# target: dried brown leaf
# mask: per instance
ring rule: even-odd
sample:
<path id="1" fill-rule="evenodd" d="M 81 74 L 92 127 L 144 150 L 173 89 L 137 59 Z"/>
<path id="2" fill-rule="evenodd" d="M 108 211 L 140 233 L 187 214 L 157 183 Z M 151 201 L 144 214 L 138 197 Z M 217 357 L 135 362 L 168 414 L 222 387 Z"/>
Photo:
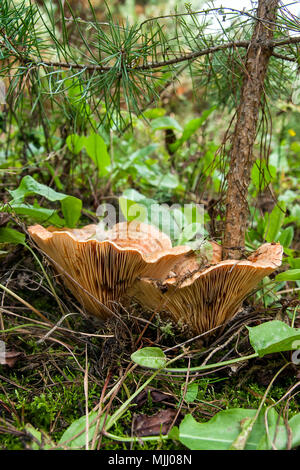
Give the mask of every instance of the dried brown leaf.
<path id="1" fill-rule="evenodd" d="M 169 408 L 168 409 L 162 410 L 155 414 L 151 416 L 145 415 L 143 414 L 136 416 L 133 425 L 133 431 L 135 435 L 140 436 L 153 436 L 167 433 L 178 411 L 173 409 Z"/>
<path id="2" fill-rule="evenodd" d="M 14 367 L 14 366 L 16 362 L 23 354 L 22 352 L 12 351 L 6 351 L 6 352 L 1 354 L 0 357 L 0 364 L 9 366 L 10 368 Z"/>

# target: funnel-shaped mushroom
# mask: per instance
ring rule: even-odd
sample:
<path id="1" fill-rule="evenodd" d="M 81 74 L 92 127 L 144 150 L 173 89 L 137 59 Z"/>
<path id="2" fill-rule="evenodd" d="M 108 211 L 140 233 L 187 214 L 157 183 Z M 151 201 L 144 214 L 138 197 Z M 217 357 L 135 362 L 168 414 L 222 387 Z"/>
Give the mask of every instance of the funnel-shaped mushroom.
<path id="1" fill-rule="evenodd" d="M 245 260 L 229 260 L 218 262 L 218 256 L 214 259 L 218 263 L 195 272 L 195 259 L 190 263 L 185 263 L 182 270 L 178 269 L 174 277 L 170 277 L 161 283 L 148 279 L 144 277 L 136 282 L 131 290 L 130 294 L 149 309 L 167 313 L 175 321 L 188 325 L 195 334 L 200 334 L 223 324 L 235 315 L 239 309 L 243 300 L 250 294 L 263 278 L 271 273 L 281 265 L 283 249 L 280 244 L 266 243 Z"/>
<path id="2" fill-rule="evenodd" d="M 116 224 L 110 231 L 97 233 L 97 225 L 89 225 L 81 229 L 57 229 L 53 227 L 45 228 L 39 225 L 29 227 L 28 231 L 33 239 L 50 260 L 68 288 L 89 313 L 104 319 L 111 315 L 111 311 L 116 303 L 121 301 L 128 289 L 140 275 L 156 279 L 165 279 L 174 265 L 184 259 L 185 255 L 191 252 L 191 248 L 183 246 L 173 248 L 170 239 L 164 234 L 155 228 L 146 224 L 133 222 Z"/>

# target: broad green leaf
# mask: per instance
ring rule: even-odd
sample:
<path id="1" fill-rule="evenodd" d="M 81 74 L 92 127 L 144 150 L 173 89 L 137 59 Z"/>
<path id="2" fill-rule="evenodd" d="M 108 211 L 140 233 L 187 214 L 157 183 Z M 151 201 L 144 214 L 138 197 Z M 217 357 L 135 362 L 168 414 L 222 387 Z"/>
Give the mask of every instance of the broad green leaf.
<path id="1" fill-rule="evenodd" d="M 147 210 L 145 206 L 136 202 L 125 197 L 120 197 L 119 200 L 119 205 L 123 215 L 128 222 L 134 221 L 133 220 L 141 222 L 146 222 L 147 220 Z"/>
<path id="2" fill-rule="evenodd" d="M 293 270 L 288 270 L 279 274 L 275 277 L 275 281 L 296 281 L 300 280 L 300 269 L 291 269 Z"/>
<path id="3" fill-rule="evenodd" d="M 158 186 L 161 188 L 171 189 L 175 189 L 179 184 L 179 181 L 177 175 L 176 175 L 169 173 L 158 179 Z M 151 184 L 151 181 L 148 182 Z"/>
<path id="4" fill-rule="evenodd" d="M 136 190 L 129 188 L 131 189 L 127 189 L 123 192 L 123 196 L 130 200 L 137 202 L 139 202 L 146 199 L 146 197 L 144 196 Z"/>
<path id="5" fill-rule="evenodd" d="M 230 447 L 229 450 L 244 450 L 247 442 L 252 431 L 253 426 L 255 422 L 255 418 L 245 418 L 245 419 L 241 421 L 240 426 L 241 424 L 241 432 L 233 442 Z"/>
<path id="6" fill-rule="evenodd" d="M 31 446 L 32 450 L 38 450 L 42 449 L 45 450 L 49 450 L 55 447 L 55 444 L 46 433 L 43 432 L 43 434 L 38 430 L 34 428 L 31 424 L 26 424 L 25 429 L 27 433 L 31 435 L 34 439 L 35 440 L 32 440 Z"/>
<path id="7" fill-rule="evenodd" d="M 187 224 L 187 220 L 184 213 L 182 209 L 177 208 L 173 208 L 172 210 L 172 214 L 174 218 L 179 229 L 179 230 L 183 230 L 183 229 Z"/>
<path id="8" fill-rule="evenodd" d="M 148 209 L 148 223 L 156 226 L 160 230 L 169 236 L 173 240 L 177 240 L 180 232 L 177 224 L 172 212 L 167 205 L 158 204 L 154 201 L 149 200 L 144 203 Z"/>
<path id="9" fill-rule="evenodd" d="M 281 233 L 278 239 L 278 241 L 283 247 L 287 247 L 288 248 L 291 244 L 292 241 L 294 237 L 294 228 L 291 226 L 288 227 L 281 231 Z"/>
<path id="10" fill-rule="evenodd" d="M 203 423 L 199 423 L 190 415 L 186 415 L 179 427 L 179 441 L 191 450 L 226 450 L 230 448 L 243 430 L 242 425 L 245 420 L 253 419 L 258 410 L 250 409 L 244 409 L 230 409 L 218 412 L 210 421 Z M 263 412 L 261 412 L 257 419 L 249 436 L 245 443 L 245 449 L 250 450 L 255 450 L 259 443 L 265 432 L 265 428 Z M 276 412 L 269 415 L 268 422 L 270 426 L 276 422 Z"/>
<path id="11" fill-rule="evenodd" d="M 69 135 L 66 140 L 67 145 L 70 150 L 75 154 L 77 154 L 85 147 L 87 153 L 91 159 L 92 159 L 99 171 L 99 176 L 105 176 L 108 172 L 107 168 L 111 163 L 110 157 L 107 150 L 107 146 L 104 140 L 100 135 L 92 132 L 89 136 L 80 136 L 76 134 Z"/>
<path id="12" fill-rule="evenodd" d="M 18 232 L 17 230 L 6 227 L 1 227 L 0 230 L 0 243 L 22 244 L 26 243 L 25 242 L 25 234 Z"/>
<path id="13" fill-rule="evenodd" d="M 300 329 L 296 329 L 279 320 L 273 320 L 254 327 L 248 327 L 250 342 L 256 353 L 261 357 L 267 354 L 298 349 L 300 342 Z"/>
<path id="14" fill-rule="evenodd" d="M 192 223 L 193 224 L 186 225 L 183 230 L 178 240 L 178 245 L 184 245 L 188 243 L 188 242 L 196 237 L 196 235 L 201 236 L 202 240 L 203 238 L 203 228 L 202 224 Z"/>
<path id="15" fill-rule="evenodd" d="M 66 223 L 67 227 L 74 227 L 78 221 L 80 217 L 81 212 L 82 208 L 82 201 L 79 199 L 75 197 L 71 196 L 67 196 L 67 197 L 61 200 L 61 207 Z"/>
<path id="16" fill-rule="evenodd" d="M 154 347 L 146 347 L 133 353 L 131 356 L 132 361 L 143 367 L 147 367 L 157 369 L 165 367 L 167 361 L 166 357 L 164 353 L 160 348 Z"/>
<path id="17" fill-rule="evenodd" d="M 155 119 L 151 121 L 151 127 L 154 131 L 159 130 L 168 129 L 172 129 L 181 132 L 182 128 L 178 122 L 173 118 L 168 116 L 164 116 Z"/>
<path id="18" fill-rule="evenodd" d="M 168 435 L 168 438 L 176 441 L 179 441 L 179 428 L 177 426 L 173 426 Z"/>
<path id="19" fill-rule="evenodd" d="M 34 195 L 39 195 L 44 197 L 48 200 L 53 202 L 55 201 L 59 201 L 67 197 L 65 194 L 59 193 L 47 186 L 38 182 L 33 178 L 28 175 L 23 178 L 19 186 L 17 189 L 9 191 L 9 192 L 13 199 L 12 203 L 19 203 L 23 202 L 26 197 Z"/>
<path id="20" fill-rule="evenodd" d="M 300 272 L 300 257 L 296 258 L 295 258 L 291 256 L 287 259 L 288 263 L 292 269 L 299 269 Z"/>
<path id="21" fill-rule="evenodd" d="M 82 417 L 74 421 L 66 430 L 63 434 L 58 443 L 58 445 L 74 450 L 84 448 L 86 443 L 86 416 L 82 416 Z M 90 412 L 88 417 L 89 425 L 88 437 L 89 443 L 92 439 L 96 428 L 97 420 L 97 412 Z M 101 417 L 100 422 L 100 429 L 103 422 L 104 417 Z M 80 432 L 81 434 L 77 436 Z"/>
<path id="22" fill-rule="evenodd" d="M 185 402 L 189 403 L 193 403 L 196 399 L 198 394 L 198 390 L 199 388 L 197 383 L 192 383 L 187 385 L 187 389 L 185 394 L 184 397 Z M 181 394 L 183 398 L 184 388 L 185 390 L 185 385 L 183 384 L 181 390 Z"/>
<path id="23" fill-rule="evenodd" d="M 179 235 L 179 228 L 172 212 L 167 205 L 159 204 L 154 200 L 144 196 L 137 191 L 132 189 L 129 189 L 124 191 L 122 196 L 119 199 L 120 208 L 126 220 L 139 220 L 155 226 L 160 230 L 168 235 L 172 240 L 176 240 Z"/>
<path id="24" fill-rule="evenodd" d="M 148 119 L 155 119 L 164 116 L 166 112 L 166 110 L 162 108 L 153 108 L 151 109 L 147 109 L 147 110 L 143 112 L 143 116 L 147 118 Z"/>
<path id="25" fill-rule="evenodd" d="M 271 426 L 269 430 L 269 436 L 265 435 L 261 440 L 258 447 L 258 450 L 264 450 L 273 449 L 272 443 L 277 450 L 283 450 L 287 449 L 288 441 L 288 437 L 287 430 L 285 425 L 279 425 L 275 425 Z M 298 447 L 300 444 L 300 413 L 298 413 L 289 420 L 288 424 L 290 428 L 292 438 L 291 441 L 291 449 Z"/>
<path id="26" fill-rule="evenodd" d="M 108 172 L 107 168 L 111 163 L 110 157 L 107 151 L 107 147 L 105 141 L 99 134 L 93 133 L 85 138 L 85 146 L 87 153 L 94 162 L 97 167 L 99 171 L 99 176 L 105 176 Z"/>
<path id="27" fill-rule="evenodd" d="M 66 140 L 66 143 L 69 149 L 72 153 L 77 154 L 81 151 L 85 144 L 85 136 L 80 136 L 77 134 L 72 134 L 68 136 Z"/>
<path id="28" fill-rule="evenodd" d="M 271 213 L 272 214 L 266 214 L 266 219 L 264 237 L 265 238 L 267 242 L 272 242 L 276 241 L 279 234 L 280 229 L 284 221 L 285 217 L 285 204 L 286 203 L 282 202 L 276 206 L 275 207 Z"/>
<path id="29" fill-rule="evenodd" d="M 42 224 L 47 223 L 54 225 L 58 227 L 61 227 L 65 225 L 65 220 L 59 217 L 56 210 L 43 208 L 38 205 L 32 205 L 23 203 L 25 204 L 10 204 L 10 210 L 7 206 L 7 212 L 12 212 L 19 215 L 27 216 Z"/>
<path id="30" fill-rule="evenodd" d="M 204 224 L 204 213 L 201 206 L 193 204 L 194 203 L 188 203 L 190 204 L 185 204 L 183 209 L 185 218 L 187 222 L 187 224 L 200 223 Z"/>
<path id="31" fill-rule="evenodd" d="M 137 191 L 133 189 L 128 189 L 123 192 L 123 195 L 119 199 L 119 205 L 123 215 L 127 221 L 131 221 L 135 220 L 143 222 L 147 221 L 148 217 L 147 210 L 143 204 L 138 203 L 146 200 L 145 196 L 144 196 Z"/>
<path id="32" fill-rule="evenodd" d="M 54 213 L 57 211 L 50 211 L 52 210 L 42 208 L 37 205 L 33 206 L 22 204 L 25 198 L 34 195 L 39 195 L 44 197 L 51 202 L 60 201 L 62 210 L 65 220 L 65 224 L 69 227 L 74 227 L 78 220 L 81 214 L 82 202 L 80 199 L 61 193 L 59 193 L 45 185 L 38 182 L 27 174 L 22 180 L 19 186 L 16 190 L 9 191 L 13 199 L 10 205 L 17 214 L 30 216 L 38 220 L 43 220 L 47 221 L 47 218 L 51 217 L 50 223 L 56 224 L 53 219 Z M 58 225 L 61 225 L 62 219 L 57 219 Z"/>

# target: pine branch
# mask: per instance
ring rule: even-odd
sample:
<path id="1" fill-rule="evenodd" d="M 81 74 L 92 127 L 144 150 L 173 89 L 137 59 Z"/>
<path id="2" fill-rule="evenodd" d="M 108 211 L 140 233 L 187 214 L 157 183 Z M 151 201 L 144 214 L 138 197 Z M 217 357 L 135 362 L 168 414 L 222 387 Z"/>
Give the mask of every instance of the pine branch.
<path id="1" fill-rule="evenodd" d="M 145 65 L 133 67 L 126 65 L 126 69 L 128 72 L 135 71 L 133 72 L 141 71 L 154 70 L 188 61 L 192 61 L 200 57 L 218 52 L 222 50 L 233 48 L 243 48 L 247 49 L 250 45 L 250 41 L 235 41 L 230 42 L 211 47 L 171 59 L 147 64 Z M 46 61 L 38 62 L 27 57 L 26 59 L 23 57 L 21 52 L 13 48 L 9 50 L 16 58 L 33 66 L 39 67 L 39 66 L 59 68 L 106 72 L 112 70 L 114 66 L 105 66 L 98 64 L 87 64 L 71 63 L 52 61 Z M 264 46 L 271 48 L 280 47 L 286 45 L 296 44 L 300 43 L 300 37 L 297 36 L 279 40 L 266 42 Z M 295 61 L 297 60 L 272 51 L 272 55 L 281 59 L 291 61 Z M 7 47 L 4 42 L 0 40 L 1 47 Z"/>
<path id="2" fill-rule="evenodd" d="M 79 115 L 89 106 L 102 119 L 97 110 L 101 101 L 110 110 L 113 120 L 122 120 L 122 109 L 126 108 L 128 113 L 140 114 L 145 107 L 159 98 L 163 89 L 176 78 L 179 68 L 189 67 L 189 73 L 198 87 L 205 87 L 214 101 L 217 95 L 219 104 L 233 105 L 232 96 L 233 86 L 238 99 L 241 80 L 245 66 L 244 62 L 250 45 L 250 25 L 255 21 L 268 29 L 275 27 L 279 38 L 257 45 L 267 47 L 275 58 L 297 63 L 297 46 L 300 42 L 300 37 L 286 37 L 290 24 L 296 31 L 297 27 L 295 20 L 281 18 L 274 22 L 258 17 L 253 10 L 249 12 L 226 8 L 216 8 L 194 12 L 179 13 L 149 19 L 138 25 L 118 25 L 109 13 L 107 21 L 99 22 L 94 14 L 94 21 L 86 21 L 76 17 L 69 6 L 70 16 L 66 17 L 65 9 L 60 5 L 58 12 L 46 3 L 43 8 L 33 5 L 28 9 L 23 2 L 17 3 L 13 0 L 1 0 L 0 5 L 0 39 L 1 57 L 4 65 L 0 71 L 0 76 L 4 77 L 8 75 L 14 79 L 10 81 L 8 93 L 15 105 L 22 104 L 24 85 L 28 88 L 35 103 L 46 100 L 54 101 L 68 115 Z M 292 79 L 290 71 L 285 71 L 277 60 L 271 62 L 271 72 L 275 77 L 269 88 L 271 93 L 280 93 Z M 221 31 L 211 34 L 207 29 L 209 19 L 206 15 L 213 12 L 219 12 L 221 17 L 235 17 L 236 23 L 223 27 L 220 18 Z M 175 22 L 169 21 L 166 32 L 162 19 L 169 19 Z M 236 14 L 247 18 L 240 21 Z M 71 22 L 74 27 L 68 28 L 66 24 Z"/>

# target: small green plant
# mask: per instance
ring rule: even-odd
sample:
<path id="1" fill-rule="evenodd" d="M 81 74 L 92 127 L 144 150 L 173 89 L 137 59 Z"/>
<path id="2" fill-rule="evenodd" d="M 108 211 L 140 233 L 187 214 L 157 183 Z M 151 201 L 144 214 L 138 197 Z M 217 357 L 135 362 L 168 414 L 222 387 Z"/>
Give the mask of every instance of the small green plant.
<path id="1" fill-rule="evenodd" d="M 35 179 L 28 175 L 22 179 L 22 180 L 18 188 L 9 192 L 12 198 L 10 202 L 2 207 L 2 212 L 14 213 L 18 215 L 26 216 L 35 221 L 42 223 L 47 223 L 62 227 L 63 226 L 74 227 L 80 218 L 82 206 L 82 201 L 76 197 L 57 192 L 45 185 L 37 182 Z M 51 210 L 40 206 L 37 202 L 30 204 L 25 201 L 26 198 L 31 197 L 36 195 L 40 196 L 51 202 L 60 201 L 61 209 L 64 218 L 60 217 L 56 209 Z"/>

